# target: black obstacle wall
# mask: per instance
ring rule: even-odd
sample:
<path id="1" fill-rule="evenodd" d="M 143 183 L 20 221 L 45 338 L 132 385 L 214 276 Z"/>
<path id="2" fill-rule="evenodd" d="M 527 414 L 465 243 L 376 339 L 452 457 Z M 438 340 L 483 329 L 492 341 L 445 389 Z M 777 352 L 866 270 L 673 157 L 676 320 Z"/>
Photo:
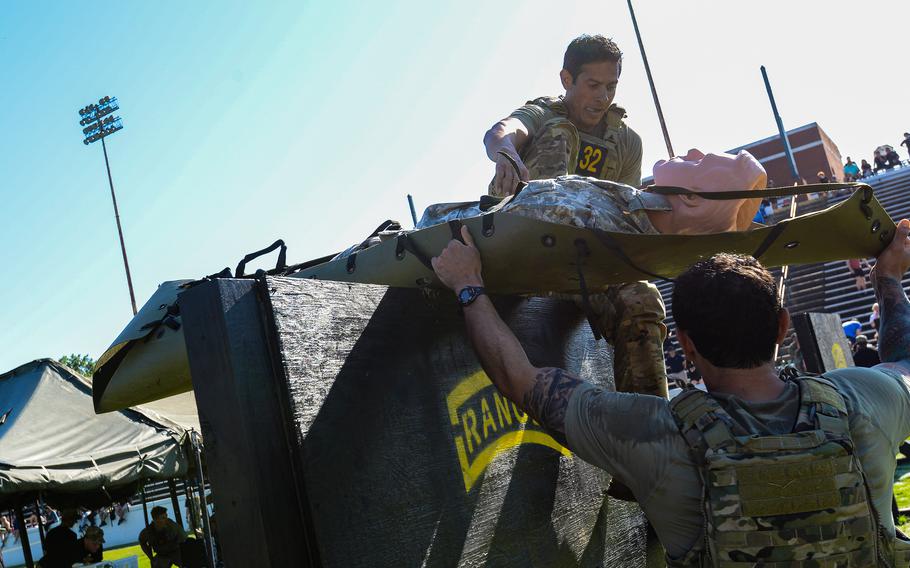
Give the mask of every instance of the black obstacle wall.
<path id="1" fill-rule="evenodd" d="M 639 508 L 605 496 L 609 476 L 572 455 L 489 383 L 464 336 L 461 316 L 450 293 L 284 278 L 269 278 L 257 281 L 219 280 L 188 290 L 180 301 L 224 554 L 229 567 L 248 565 L 267 557 L 272 566 L 646 566 L 646 526 Z M 610 351 L 604 342 L 596 343 L 576 306 L 549 298 L 494 298 L 497 309 L 522 342 L 535 366 L 561 366 L 596 382 L 612 383 Z"/>

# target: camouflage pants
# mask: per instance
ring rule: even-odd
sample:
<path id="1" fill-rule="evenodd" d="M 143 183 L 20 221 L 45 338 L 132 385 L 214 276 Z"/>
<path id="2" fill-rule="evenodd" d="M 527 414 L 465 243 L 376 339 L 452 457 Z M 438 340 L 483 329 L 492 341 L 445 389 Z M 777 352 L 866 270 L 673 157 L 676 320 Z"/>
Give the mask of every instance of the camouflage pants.
<path id="1" fill-rule="evenodd" d="M 614 352 L 614 378 L 617 391 L 668 397 L 668 390 L 663 350 L 663 344 L 668 330 L 664 324 L 665 308 L 657 287 L 645 281 L 610 286 L 604 293 L 589 294 L 588 302 L 592 311 L 591 327 L 612 345 Z M 556 297 L 573 300 L 579 307 L 583 307 L 582 297 L 578 295 L 557 295 Z"/>
<path id="2" fill-rule="evenodd" d="M 663 351 L 663 342 L 666 337 L 665 310 L 662 299 L 656 286 L 642 281 L 611 286 L 603 293 L 589 295 L 589 302 L 594 318 L 592 325 L 614 348 L 614 377 L 617 391 L 669 397 Z M 576 127 L 565 118 L 557 118 L 547 122 L 524 151 L 523 160 L 530 173 L 530 179 L 547 179 L 575 173 L 580 140 Z M 582 308 L 581 296 L 557 296 L 573 300 Z"/>

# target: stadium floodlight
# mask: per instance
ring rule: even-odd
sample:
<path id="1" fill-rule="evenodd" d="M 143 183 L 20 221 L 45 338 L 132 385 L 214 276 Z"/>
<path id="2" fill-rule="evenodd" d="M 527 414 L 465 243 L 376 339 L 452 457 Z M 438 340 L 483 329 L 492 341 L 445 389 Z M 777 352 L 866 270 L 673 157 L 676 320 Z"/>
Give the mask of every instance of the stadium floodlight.
<path id="1" fill-rule="evenodd" d="M 104 138 L 122 129 L 121 117 L 112 114 L 120 108 L 116 97 L 104 96 L 95 103 L 87 105 L 78 111 L 80 116 L 79 124 L 84 127 L 82 131 L 84 136 L 83 143 L 87 146 L 101 139 L 115 216 L 132 308 L 134 316 L 137 312 L 137 308 L 120 219 Z"/>

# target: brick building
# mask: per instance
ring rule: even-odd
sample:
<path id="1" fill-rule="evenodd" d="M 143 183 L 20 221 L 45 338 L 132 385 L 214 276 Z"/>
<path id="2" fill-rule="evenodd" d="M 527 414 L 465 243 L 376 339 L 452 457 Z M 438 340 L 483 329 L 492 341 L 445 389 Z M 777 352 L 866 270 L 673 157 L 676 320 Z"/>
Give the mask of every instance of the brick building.
<path id="1" fill-rule="evenodd" d="M 787 131 L 787 135 L 801 179 L 808 183 L 815 183 L 817 172 L 822 171 L 830 178 L 842 179 L 842 167 L 843 163 L 840 152 L 836 145 L 817 123 L 815 122 Z M 769 182 L 773 180 L 773 184 L 777 186 L 791 185 L 793 182 L 788 161 L 784 152 L 784 147 L 779 135 L 775 135 L 727 151 L 734 154 L 743 149 L 747 151 L 759 160 L 768 173 Z"/>

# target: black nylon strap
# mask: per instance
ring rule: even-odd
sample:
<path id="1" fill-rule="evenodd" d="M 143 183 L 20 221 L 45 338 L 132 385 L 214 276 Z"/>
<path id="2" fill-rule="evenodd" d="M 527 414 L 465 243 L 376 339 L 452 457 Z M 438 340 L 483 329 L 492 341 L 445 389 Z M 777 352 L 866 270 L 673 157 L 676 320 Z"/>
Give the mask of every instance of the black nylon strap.
<path id="1" fill-rule="evenodd" d="M 482 216 L 482 234 L 486 237 L 491 237 L 495 232 L 494 215 L 491 211 L 491 213 L 487 213 Z"/>
<path id="2" fill-rule="evenodd" d="M 866 184 L 858 183 L 829 183 L 827 184 L 811 184 L 799 186 L 749 190 L 707 192 L 703 192 L 675 186 L 661 186 L 655 185 L 647 186 L 643 191 L 663 195 L 692 195 L 714 200 L 745 199 L 751 199 L 769 197 L 781 197 L 802 195 L 811 193 L 833 191 L 844 189 L 863 189 L 871 192 L 871 187 Z"/>
<path id="3" fill-rule="evenodd" d="M 752 255 L 757 260 L 769 249 L 776 240 L 784 231 L 788 225 L 787 221 L 782 221 L 773 226 L 773 227 L 769 233 Z"/>
<path id="4" fill-rule="evenodd" d="M 448 225 L 450 229 L 453 240 L 457 240 L 463 244 L 466 244 L 463 239 L 461 233 L 461 228 L 463 225 L 461 221 L 457 219 L 453 219 L 448 221 Z"/>
<path id="5" fill-rule="evenodd" d="M 590 229 L 602 244 L 608 248 L 628 266 L 637 271 L 652 278 L 661 280 L 667 282 L 674 283 L 673 279 L 668 278 L 651 272 L 642 268 L 633 262 L 626 254 L 622 248 L 610 234 L 604 231 L 597 229 Z"/>
<path id="6" fill-rule="evenodd" d="M 590 256 L 590 250 L 585 240 L 580 238 L 573 241 L 577 251 L 576 265 L 581 293 L 581 298 L 582 308 L 585 313 L 586 317 L 595 340 L 599 340 L 602 338 L 596 319 L 596 315 L 590 303 L 590 298 L 583 272 L 583 259 Z"/>
<path id="7" fill-rule="evenodd" d="M 520 179 L 521 175 L 518 165 L 514 158 L 510 154 L 500 149 L 497 153 L 501 155 L 507 159 L 510 163 L 517 177 Z M 527 182 L 519 181 L 512 195 L 517 195 L 528 185 Z"/>
<path id="8" fill-rule="evenodd" d="M 396 240 L 396 257 L 400 259 L 404 259 L 403 251 L 409 252 L 414 256 L 427 268 L 431 271 L 433 271 L 432 262 L 431 264 L 430 258 L 417 248 L 416 244 L 412 241 L 407 233 L 401 233 Z"/>

